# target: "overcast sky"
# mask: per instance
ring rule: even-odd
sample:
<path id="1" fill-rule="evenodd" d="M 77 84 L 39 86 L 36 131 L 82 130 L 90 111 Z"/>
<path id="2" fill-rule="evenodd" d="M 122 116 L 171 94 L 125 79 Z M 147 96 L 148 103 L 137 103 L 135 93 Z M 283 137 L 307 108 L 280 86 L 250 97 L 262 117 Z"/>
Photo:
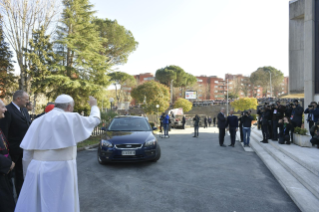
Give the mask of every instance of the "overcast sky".
<path id="1" fill-rule="evenodd" d="M 249 75 L 259 67 L 266 66 L 273 66 L 283 72 L 288 77 L 288 37 L 289 22 L 288 18 L 289 6 L 289 0 L 158 0 L 91 0 L 97 11 L 96 16 L 103 18 L 116 19 L 119 23 L 132 32 L 139 45 L 137 49 L 129 58 L 128 63 L 117 67 L 119 71 L 135 74 L 150 72 L 155 74 L 157 69 L 170 65 L 178 65 L 188 72 L 196 76 L 203 75 L 224 77 L 225 73 Z"/>

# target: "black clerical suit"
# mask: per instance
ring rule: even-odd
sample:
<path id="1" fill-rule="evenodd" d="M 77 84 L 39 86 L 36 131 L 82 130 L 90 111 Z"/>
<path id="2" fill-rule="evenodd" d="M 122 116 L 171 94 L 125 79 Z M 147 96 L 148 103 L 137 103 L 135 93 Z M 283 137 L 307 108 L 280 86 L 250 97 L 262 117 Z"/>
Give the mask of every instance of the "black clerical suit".
<path id="1" fill-rule="evenodd" d="M 13 212 L 15 207 L 15 203 L 13 195 L 13 190 L 12 185 L 10 182 L 10 178 L 11 174 L 10 170 L 12 163 L 11 156 L 10 158 L 8 145 L 7 143 L 4 135 L 0 128 L 0 211 L 3 212 Z"/>
<path id="2" fill-rule="evenodd" d="M 8 141 L 10 152 L 11 159 L 15 162 L 15 167 L 13 171 L 14 172 L 15 186 L 16 192 L 18 196 L 19 194 L 24 180 L 23 175 L 22 159 L 23 155 L 23 150 L 19 147 L 31 123 L 31 120 L 27 111 L 26 108 L 20 108 L 20 112 L 18 109 L 13 103 L 6 106 L 7 110 L 5 113 L 5 118 L 0 119 L 0 128 L 3 132 Z"/>
<path id="3" fill-rule="evenodd" d="M 223 146 L 225 134 L 225 129 L 227 125 L 227 120 L 224 114 L 220 112 L 217 117 L 218 122 L 219 134 L 219 142 L 220 146 Z"/>
<path id="4" fill-rule="evenodd" d="M 230 114 L 227 118 L 227 125 L 229 128 L 230 135 L 231 139 L 231 146 L 234 146 L 235 142 L 236 134 L 237 129 L 238 131 L 238 120 L 237 116 L 231 115 Z"/>

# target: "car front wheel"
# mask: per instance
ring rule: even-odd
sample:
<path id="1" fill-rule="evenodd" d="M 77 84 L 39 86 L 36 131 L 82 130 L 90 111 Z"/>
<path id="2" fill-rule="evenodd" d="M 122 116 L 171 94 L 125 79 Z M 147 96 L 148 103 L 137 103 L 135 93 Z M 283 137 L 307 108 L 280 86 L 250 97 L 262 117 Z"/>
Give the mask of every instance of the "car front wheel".
<path id="1" fill-rule="evenodd" d="M 157 153 L 156 158 L 152 160 L 152 162 L 156 162 L 160 159 L 161 155 L 161 151 L 160 146 L 158 146 L 158 150 Z"/>

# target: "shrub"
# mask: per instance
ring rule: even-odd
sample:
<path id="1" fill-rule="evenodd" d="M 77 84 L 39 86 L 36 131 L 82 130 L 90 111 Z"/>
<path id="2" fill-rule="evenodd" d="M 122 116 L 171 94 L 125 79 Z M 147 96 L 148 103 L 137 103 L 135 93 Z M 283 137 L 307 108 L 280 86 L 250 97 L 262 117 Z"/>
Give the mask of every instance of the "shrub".
<path id="1" fill-rule="evenodd" d="M 294 132 L 296 134 L 300 134 L 301 128 L 299 127 L 295 127 Z"/>
<path id="2" fill-rule="evenodd" d="M 307 131 L 307 129 L 300 129 L 300 135 L 306 135 Z"/>

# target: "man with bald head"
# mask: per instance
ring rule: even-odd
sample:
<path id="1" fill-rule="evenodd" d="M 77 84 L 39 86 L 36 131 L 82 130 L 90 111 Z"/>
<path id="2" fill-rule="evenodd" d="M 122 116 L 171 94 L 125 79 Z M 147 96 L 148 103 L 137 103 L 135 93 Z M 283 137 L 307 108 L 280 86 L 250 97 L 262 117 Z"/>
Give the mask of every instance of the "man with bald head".
<path id="1" fill-rule="evenodd" d="M 23 171 L 22 164 L 23 150 L 19 147 L 31 123 L 30 117 L 26 108 L 26 105 L 29 101 L 29 95 L 25 91 L 19 90 L 13 94 L 13 100 L 10 104 L 6 106 L 7 110 L 4 115 L 6 116 L 2 119 L 0 119 L 0 127 L 8 141 L 9 145 L 11 159 L 16 165 L 13 171 L 14 173 L 14 179 L 16 192 L 18 197 L 23 183 Z"/>

